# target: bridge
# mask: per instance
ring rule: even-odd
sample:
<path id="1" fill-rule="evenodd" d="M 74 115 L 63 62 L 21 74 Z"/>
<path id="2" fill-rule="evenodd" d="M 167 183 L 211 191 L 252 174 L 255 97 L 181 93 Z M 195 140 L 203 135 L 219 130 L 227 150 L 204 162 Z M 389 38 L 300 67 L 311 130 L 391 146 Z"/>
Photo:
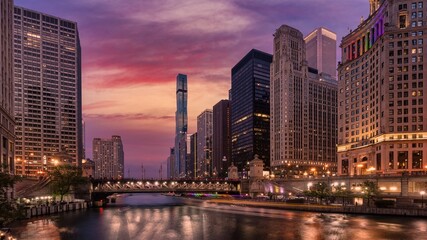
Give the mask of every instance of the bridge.
<path id="1" fill-rule="evenodd" d="M 167 180 L 151 180 L 145 181 L 107 181 L 93 182 L 92 199 L 94 201 L 102 200 L 115 193 L 166 193 L 170 192 L 181 193 L 240 193 L 240 181 L 226 181 L 222 180 L 214 181 L 193 180 L 187 181 L 181 180 L 177 181 Z"/>

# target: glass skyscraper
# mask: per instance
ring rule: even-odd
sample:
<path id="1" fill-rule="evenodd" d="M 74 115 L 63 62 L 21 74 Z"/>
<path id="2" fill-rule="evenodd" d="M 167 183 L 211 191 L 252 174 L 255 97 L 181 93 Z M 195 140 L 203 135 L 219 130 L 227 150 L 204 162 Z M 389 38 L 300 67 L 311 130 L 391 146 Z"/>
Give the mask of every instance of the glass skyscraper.
<path id="1" fill-rule="evenodd" d="M 185 164 L 186 166 L 187 150 L 187 131 L 188 127 L 187 104 L 187 76 L 183 74 L 178 74 L 176 80 L 176 96 L 177 108 L 175 116 L 176 120 L 175 151 L 174 170 L 172 173 L 172 177 L 183 177 L 186 173 Z"/>
<path id="2" fill-rule="evenodd" d="M 232 68 L 231 111 L 232 161 L 238 168 L 241 172 L 249 160 L 253 159 L 255 154 L 259 155 L 259 158 L 263 160 L 265 166 L 269 166 L 270 158 L 270 138 L 269 134 L 270 122 L 270 65 L 272 61 L 272 55 L 255 49 L 253 49 Z"/>

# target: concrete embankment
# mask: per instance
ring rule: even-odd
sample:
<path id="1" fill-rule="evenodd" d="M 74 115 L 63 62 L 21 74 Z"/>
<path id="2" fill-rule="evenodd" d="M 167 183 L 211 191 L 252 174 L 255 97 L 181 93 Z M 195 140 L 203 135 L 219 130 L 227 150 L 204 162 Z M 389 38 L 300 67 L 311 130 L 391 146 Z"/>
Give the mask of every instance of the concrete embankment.
<path id="1" fill-rule="evenodd" d="M 356 214 L 364 214 L 387 215 L 405 216 L 420 217 L 427 217 L 427 209 L 412 209 L 390 208 L 379 208 L 360 206 L 344 206 L 328 205 L 320 205 L 298 204 L 288 204 L 280 202 L 257 201 L 243 200 L 232 200 L 216 199 L 207 200 L 207 203 L 218 204 L 223 204 L 241 206 L 263 208 L 303 211 L 326 213 L 333 213 Z"/>
<path id="2" fill-rule="evenodd" d="M 75 211 L 76 210 L 84 209 L 88 208 L 88 203 L 86 202 L 78 202 L 74 203 L 59 204 L 53 205 L 45 205 L 35 206 L 28 208 L 25 209 L 25 218 L 29 218 L 46 215 L 55 214 L 63 212 Z"/>

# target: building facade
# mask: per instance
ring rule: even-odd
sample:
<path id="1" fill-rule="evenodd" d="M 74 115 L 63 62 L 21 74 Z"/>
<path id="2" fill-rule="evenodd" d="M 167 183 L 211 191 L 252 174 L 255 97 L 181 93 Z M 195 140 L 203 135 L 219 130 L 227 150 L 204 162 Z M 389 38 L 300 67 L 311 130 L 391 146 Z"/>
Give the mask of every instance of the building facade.
<path id="1" fill-rule="evenodd" d="M 15 102 L 14 106 L 16 125 L 16 174 L 34 177 L 44 174 L 46 170 L 53 166 L 54 161 L 60 156 L 67 155 L 72 164 L 80 166 L 82 157 L 82 146 L 81 71 L 81 55 L 79 35 L 76 22 L 71 21 L 20 7 L 14 7 L 14 72 Z"/>
<path id="2" fill-rule="evenodd" d="M 82 162 L 82 176 L 90 178 L 93 178 L 95 175 L 95 162 L 90 159 L 83 159 Z"/>
<path id="3" fill-rule="evenodd" d="M 213 171 L 218 173 L 218 177 L 227 177 L 227 170 L 230 165 L 231 161 L 231 130 L 230 107 L 230 100 L 222 100 L 213 106 L 213 123 L 212 146 L 212 155 Z"/>
<path id="4" fill-rule="evenodd" d="M 176 91 L 176 96 L 177 108 L 175 116 L 176 116 L 176 123 L 175 146 L 175 153 L 174 170 L 173 175 L 175 178 L 180 177 L 184 177 L 186 173 L 185 167 L 187 154 L 187 132 L 188 126 L 187 103 L 187 76 L 183 74 L 178 74 L 176 80 L 177 84 Z"/>
<path id="5" fill-rule="evenodd" d="M 197 118 L 197 158 L 196 175 L 200 178 L 211 177 L 213 172 L 212 173 L 213 168 L 212 163 L 212 139 L 213 127 L 212 123 L 213 119 L 213 115 L 212 110 L 207 109 L 201 113 Z"/>
<path id="6" fill-rule="evenodd" d="M 174 178 L 175 170 L 175 151 L 173 147 L 171 148 L 170 149 L 169 156 L 167 158 L 167 177 L 168 179 L 172 179 Z"/>
<path id="7" fill-rule="evenodd" d="M 1 101 L 0 110 L 0 169 L 3 171 L 14 174 L 15 159 L 14 156 L 15 140 L 14 127 L 15 129 L 14 112 L 14 95 L 13 72 L 13 0 L 1 0 L 0 17 L 0 25 L 1 29 L 0 36 L 0 62 L 1 66 L 0 73 L 0 99 Z"/>
<path id="8" fill-rule="evenodd" d="M 248 170 L 248 161 L 252 160 L 255 154 L 259 155 L 259 158 L 263 160 L 266 167 L 270 166 L 270 130 L 270 65 L 272 61 L 272 55 L 255 49 L 253 49 L 248 53 L 231 70 L 232 79 L 231 86 L 231 93 L 232 99 L 231 104 L 231 134 L 232 144 L 231 157 L 232 161 L 239 171 Z"/>
<path id="9" fill-rule="evenodd" d="M 122 141 L 120 136 L 112 136 L 112 139 L 107 139 L 93 138 L 93 160 L 95 163 L 95 179 L 124 179 L 124 153 Z"/>
<path id="10" fill-rule="evenodd" d="M 427 75 L 427 69 L 424 60 L 427 47 L 427 27 L 425 19 L 427 12 L 427 1 L 417 1 L 403 0 L 399 1 L 383 0 L 370 0 L 370 16 L 353 31 L 343 37 L 341 44 L 342 58 L 338 69 L 339 79 L 339 101 L 338 174 L 343 175 L 388 174 L 395 174 L 423 172 L 427 171 L 427 162 L 423 159 L 427 150 L 427 113 L 425 108 L 427 85 L 424 84 L 424 75 Z"/>
<path id="11" fill-rule="evenodd" d="M 270 135 L 271 155 L 271 169 L 277 175 L 282 176 L 286 175 L 333 174 L 336 170 L 336 158 L 335 154 L 337 123 L 337 84 L 329 74 L 319 74 L 316 69 L 309 68 L 306 59 L 306 48 L 302 33 L 298 30 L 283 24 L 275 33 L 273 45 L 274 52 L 271 67 L 271 93 L 270 97 L 271 131 Z"/>
<path id="12" fill-rule="evenodd" d="M 335 33 L 323 27 L 319 27 L 313 31 L 304 38 L 306 46 L 306 58 L 309 66 L 317 69 L 319 73 L 325 73 L 330 75 L 336 77 L 337 60 L 336 62 L 336 40 L 337 38 Z"/>
<path id="13" fill-rule="evenodd" d="M 188 174 L 187 175 L 188 177 L 193 179 L 197 178 L 197 132 L 190 136 L 189 153 L 188 161 L 187 166 L 187 170 Z"/>

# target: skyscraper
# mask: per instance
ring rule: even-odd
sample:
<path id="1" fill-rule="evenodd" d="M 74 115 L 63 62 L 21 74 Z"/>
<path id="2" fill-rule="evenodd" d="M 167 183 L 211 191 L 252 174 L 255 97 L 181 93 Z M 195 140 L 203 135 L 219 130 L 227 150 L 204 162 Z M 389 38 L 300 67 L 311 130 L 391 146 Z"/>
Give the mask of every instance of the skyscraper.
<path id="1" fill-rule="evenodd" d="M 95 163 L 95 179 L 122 179 L 124 176 L 124 153 L 122 141 L 120 136 L 112 136 L 112 139 L 107 139 L 93 138 L 93 160 Z"/>
<path id="2" fill-rule="evenodd" d="M 230 104 L 229 100 L 222 100 L 213 106 L 213 123 L 212 146 L 212 159 L 213 167 L 216 171 L 220 177 L 225 177 L 229 166 L 231 162 L 231 129 L 230 122 L 231 124 L 230 113 Z"/>
<path id="3" fill-rule="evenodd" d="M 190 144 L 189 146 L 190 152 L 188 160 L 187 166 L 186 166 L 188 174 L 188 177 L 193 178 L 197 178 L 197 132 L 190 136 Z"/>
<path id="4" fill-rule="evenodd" d="M 0 36 L 0 81 L 0 98 L 1 102 L 0 109 L 0 140 L 1 144 L 0 151 L 0 169 L 6 172 L 14 173 L 14 141 L 15 143 L 14 129 L 15 125 L 13 107 L 14 100 L 13 69 L 13 11 L 13 0 L 1 0 L 0 11 L 0 29 L 1 27 Z M 6 165 L 8 169 L 3 169 L 4 165 Z"/>
<path id="5" fill-rule="evenodd" d="M 370 0 L 370 16 L 355 29 L 343 38 L 341 43 L 342 57 L 338 70 L 339 76 L 339 98 L 338 173 L 342 175 L 393 174 L 423 172 L 427 171 L 427 163 L 424 157 L 427 150 L 427 113 L 425 105 L 427 100 L 427 84 L 424 84 L 424 75 L 427 75 L 427 68 L 424 60 L 427 47 L 427 25 L 425 20 L 427 1 L 412 1 Z"/>
<path id="6" fill-rule="evenodd" d="M 77 23 L 57 17 L 15 6 L 14 13 L 14 59 L 15 65 L 14 74 L 15 94 L 16 144 L 16 173 L 34 177 L 53 165 L 54 160 L 69 161 L 73 164 L 81 165 L 82 153 L 81 85 L 81 51 Z"/>
<path id="7" fill-rule="evenodd" d="M 321 73 L 327 73 L 335 78 L 336 76 L 337 61 L 336 60 L 336 34 L 333 32 L 323 27 L 319 27 L 313 31 L 304 38 L 306 46 L 306 57 L 309 67 L 312 67 L 316 69 Z"/>
<path id="8" fill-rule="evenodd" d="M 172 179 L 174 178 L 175 166 L 175 151 L 173 147 L 171 148 L 170 149 L 169 156 L 167 158 L 167 177 L 168 179 Z"/>
<path id="9" fill-rule="evenodd" d="M 177 83 L 176 94 L 177 107 L 176 114 L 176 124 L 175 147 L 174 146 L 175 154 L 174 169 L 173 176 L 176 177 L 184 177 L 186 173 L 185 167 L 187 154 L 187 147 L 186 140 L 188 120 L 187 111 L 187 76 L 183 74 L 178 74 L 176 79 Z"/>
<path id="10" fill-rule="evenodd" d="M 212 123 L 212 110 L 207 109 L 201 113 L 197 118 L 197 160 L 196 173 L 197 177 L 208 177 L 212 176 L 212 130 L 213 132 Z"/>
<path id="11" fill-rule="evenodd" d="M 247 162 L 253 160 L 255 153 L 262 159 L 266 167 L 270 166 L 270 131 L 269 133 L 270 124 L 270 66 L 272 59 L 272 55 L 253 49 L 243 57 L 231 70 L 232 77 L 231 88 L 231 115 L 232 161 L 239 171 L 241 171 L 246 168 Z"/>
<path id="12" fill-rule="evenodd" d="M 270 97 L 271 129 L 271 166 L 275 174 L 283 175 L 316 174 L 323 172 L 325 174 L 336 171 L 336 159 L 335 155 L 337 116 L 337 83 L 328 75 L 318 74 L 318 70 L 307 67 L 305 42 L 302 34 L 299 30 L 283 24 L 275 33 L 273 45 L 274 52 L 271 67 L 271 93 Z"/>

